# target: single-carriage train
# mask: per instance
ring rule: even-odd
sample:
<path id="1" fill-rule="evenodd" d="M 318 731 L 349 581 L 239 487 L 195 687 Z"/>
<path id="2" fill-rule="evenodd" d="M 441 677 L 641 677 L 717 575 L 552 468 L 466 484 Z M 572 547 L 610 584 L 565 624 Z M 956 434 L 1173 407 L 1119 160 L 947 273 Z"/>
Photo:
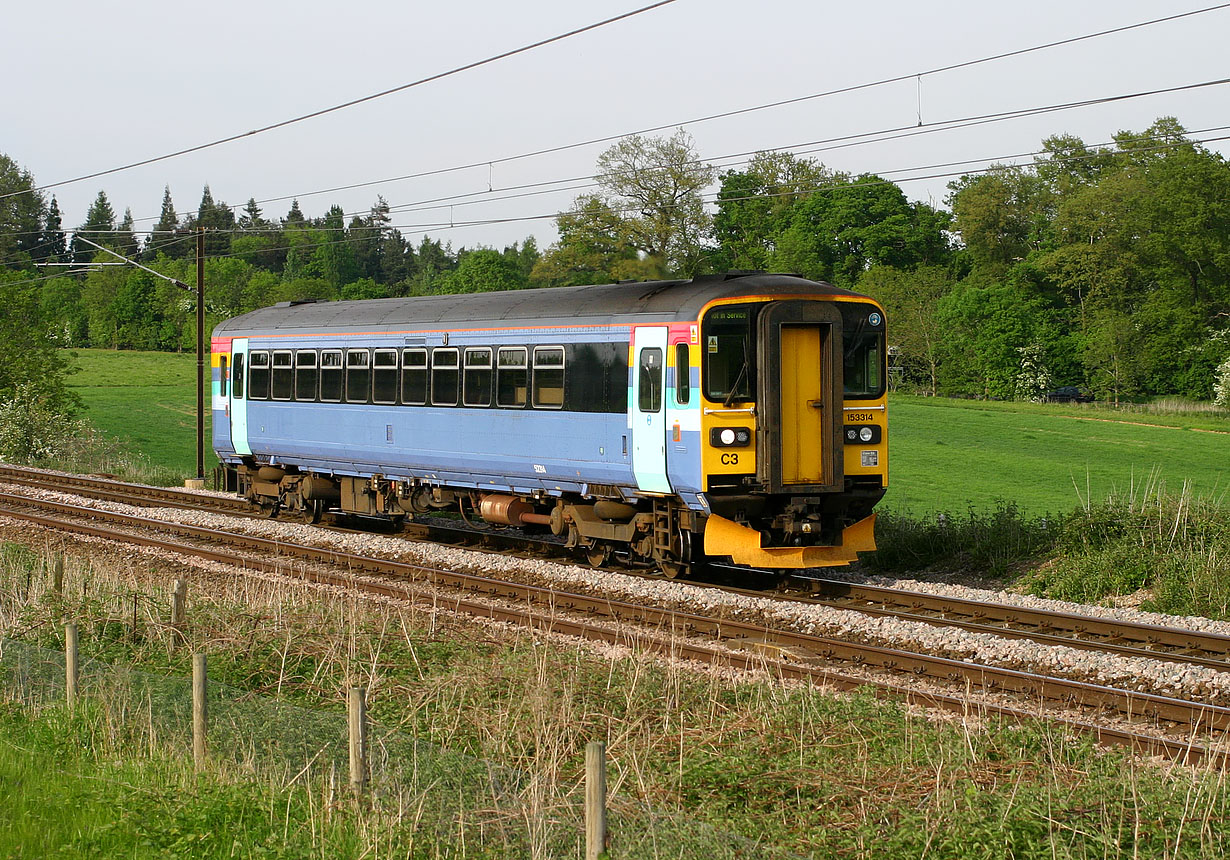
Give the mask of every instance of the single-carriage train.
<path id="1" fill-rule="evenodd" d="M 450 509 L 494 524 L 552 531 L 599 565 L 614 555 L 679 575 L 706 556 L 777 569 L 845 564 L 873 547 L 874 506 L 886 490 L 885 324 L 882 309 L 868 297 L 790 275 L 732 273 L 684 280 L 356 301 L 283 303 L 224 321 L 212 334 L 213 444 L 233 489 L 269 513 L 286 512 L 314 521 L 327 512 L 396 519 Z"/>

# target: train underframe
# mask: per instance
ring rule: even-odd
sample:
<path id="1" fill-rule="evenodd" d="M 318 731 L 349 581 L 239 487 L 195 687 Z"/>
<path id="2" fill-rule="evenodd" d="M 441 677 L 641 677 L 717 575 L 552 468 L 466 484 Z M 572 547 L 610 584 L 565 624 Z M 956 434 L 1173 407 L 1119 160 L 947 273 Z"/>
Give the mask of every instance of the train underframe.
<path id="1" fill-rule="evenodd" d="M 847 564 L 861 551 L 875 548 L 871 538 L 872 509 L 884 491 L 876 485 L 851 485 L 845 493 L 808 496 L 755 494 L 710 494 L 711 513 L 694 511 L 673 496 L 596 498 L 570 494 L 555 497 L 543 492 L 530 496 L 443 486 L 417 480 L 325 475 L 302 471 L 291 465 L 263 465 L 249 462 L 227 465 L 227 485 L 264 514 L 315 524 L 327 514 L 354 515 L 399 523 L 432 514 L 458 514 L 471 527 L 479 520 L 485 527 L 512 527 L 556 536 L 596 567 L 616 561 L 633 566 L 657 567 L 669 578 L 689 576 L 707 557 L 730 557 L 737 563 L 763 567 L 791 568 Z"/>

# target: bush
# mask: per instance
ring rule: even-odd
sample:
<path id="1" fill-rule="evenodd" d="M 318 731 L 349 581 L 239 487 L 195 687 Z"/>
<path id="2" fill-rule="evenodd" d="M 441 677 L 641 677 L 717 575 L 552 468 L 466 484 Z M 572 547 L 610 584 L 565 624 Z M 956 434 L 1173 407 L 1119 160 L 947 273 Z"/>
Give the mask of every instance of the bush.
<path id="1" fill-rule="evenodd" d="M 1219 406 L 1226 409 L 1230 409 L 1230 358 L 1228 358 L 1215 370 L 1214 395 L 1214 402 Z"/>
<path id="2" fill-rule="evenodd" d="M 11 463 L 65 468 L 66 464 L 108 456 L 116 446 L 114 442 L 105 439 L 84 419 L 71 417 L 58 409 L 29 385 L 21 385 L 10 399 L 0 402 L 0 457 Z"/>

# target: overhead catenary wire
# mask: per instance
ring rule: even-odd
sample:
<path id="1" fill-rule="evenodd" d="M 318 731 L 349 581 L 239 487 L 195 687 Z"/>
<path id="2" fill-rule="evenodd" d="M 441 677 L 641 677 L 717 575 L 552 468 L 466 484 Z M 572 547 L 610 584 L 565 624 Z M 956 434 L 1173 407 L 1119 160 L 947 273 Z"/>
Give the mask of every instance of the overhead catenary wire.
<path id="1" fill-rule="evenodd" d="M 1161 24 L 1229 8 L 1230 2 L 1209 6 L 1031 46 L 849 86 L 658 125 L 503 157 L 483 159 L 465 164 L 397 176 L 261 199 L 258 205 L 461 171 L 478 167 L 495 165 L 612 141 L 629 136 L 696 124 L 886 85 L 943 73 Z M 257 130 L 167 155 L 56 183 L 40 186 L 36 190 L 43 190 L 116 172 L 244 137 L 404 89 L 421 83 L 413 83 Z M 657 3 L 596 24 L 459 69 L 422 80 L 430 80 L 560 39 L 656 8 L 664 3 Z M 236 210 L 247 204 L 237 204 L 229 208 Z M 154 220 L 155 215 L 137 221 Z"/>
<path id="2" fill-rule="evenodd" d="M 1194 90 L 1230 84 L 1230 77 L 1212 80 L 1074 101 L 929 122 L 921 125 L 896 126 L 878 130 L 730 153 L 707 159 L 705 163 L 727 161 L 764 152 L 792 151 L 799 156 L 914 137 L 1056 112 L 1078 109 L 1123 101 Z M 571 184 L 568 188 L 551 189 L 542 193 L 553 193 L 595 186 L 593 175 L 587 175 L 515 186 L 504 190 Z M 426 201 L 389 206 L 389 212 L 410 210 L 425 203 L 442 203 L 492 193 L 490 189 L 443 196 Z M 343 217 L 359 216 L 370 210 L 356 210 L 343 213 Z M 249 204 L 240 204 L 227 207 L 234 211 Z M 148 216 L 133 222 L 148 221 L 160 216 Z M 729 168 L 744 162 L 716 165 Z M 588 179 L 586 186 L 574 185 Z"/>
<path id="3" fill-rule="evenodd" d="M 88 174 L 39 186 L 34 190 L 41 191 L 100 177 L 197 152 L 257 135 L 365 103 L 477 68 L 603 27 L 673 3 L 678 0 L 658 0 L 648 5 L 543 39 L 407 83 L 294 117 L 269 124 L 262 127 L 171 152 Z M 5 193 L 0 199 L 14 195 Z"/>
<path id="4" fill-rule="evenodd" d="M 413 179 L 424 178 L 512 162 L 615 141 L 630 136 L 648 134 L 673 128 L 684 127 L 859 91 L 971 67 L 1000 60 L 1165 23 L 1230 7 L 1230 2 L 1081 35 L 920 71 L 809 94 L 706 115 L 540 149 L 514 155 L 480 160 L 458 165 L 345 185 L 313 190 L 257 200 L 258 205 L 351 190 Z"/>

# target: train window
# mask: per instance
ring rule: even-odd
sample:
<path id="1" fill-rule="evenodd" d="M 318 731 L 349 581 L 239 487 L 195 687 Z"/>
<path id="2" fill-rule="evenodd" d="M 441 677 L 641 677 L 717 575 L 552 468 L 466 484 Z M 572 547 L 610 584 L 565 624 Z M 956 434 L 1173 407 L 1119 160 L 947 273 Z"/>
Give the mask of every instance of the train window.
<path id="1" fill-rule="evenodd" d="M 428 382 L 427 355 L 426 349 L 404 349 L 402 355 L 401 390 L 401 402 L 406 405 L 424 405 L 427 401 Z"/>
<path id="2" fill-rule="evenodd" d="M 464 358 L 463 403 L 467 406 L 489 406 L 491 402 L 492 376 L 492 350 L 488 348 L 466 348 Z"/>
<path id="3" fill-rule="evenodd" d="M 753 399 L 755 376 L 755 347 L 752 341 L 754 305 L 729 305 L 716 308 L 705 317 L 702 335 L 704 347 L 704 375 L 705 393 L 711 399 L 728 405 L 734 402 L 745 402 Z"/>
<path id="4" fill-rule="evenodd" d="M 269 353 L 265 351 L 257 351 L 249 353 L 249 375 L 248 396 L 249 400 L 268 400 L 270 392 L 270 382 Z"/>
<path id="5" fill-rule="evenodd" d="M 317 353 L 313 350 L 301 350 L 296 352 L 295 359 L 295 399 L 299 401 L 315 401 L 317 394 L 317 382 L 318 378 L 317 361 Z"/>
<path id="6" fill-rule="evenodd" d="M 227 356 L 224 354 L 219 356 L 219 395 L 224 398 L 227 396 L 228 382 L 228 377 L 227 373 L 228 365 Z"/>
<path id="7" fill-rule="evenodd" d="M 677 343 L 675 349 L 675 393 L 677 405 L 688 405 L 690 398 L 690 349 L 688 343 Z"/>
<path id="8" fill-rule="evenodd" d="M 459 385 L 458 352 L 457 348 L 436 348 L 432 352 L 431 404 L 442 406 L 454 406 L 458 404 Z"/>
<path id="9" fill-rule="evenodd" d="M 320 400 L 326 402 L 340 402 L 342 398 L 343 380 L 342 354 L 340 350 L 323 350 L 320 355 Z"/>
<path id="10" fill-rule="evenodd" d="M 272 375 L 271 394 L 273 400 L 287 401 L 291 399 L 293 384 L 293 354 L 289 351 L 275 351 L 272 355 Z"/>
<path id="11" fill-rule="evenodd" d="M 371 381 L 370 354 L 366 349 L 359 350 L 347 350 L 346 371 L 346 401 L 353 403 L 364 403 L 369 402 Z"/>
<path id="12" fill-rule="evenodd" d="M 639 388 L 638 407 L 641 412 L 654 413 L 659 412 L 662 406 L 663 350 L 656 347 L 640 349 L 639 360 Z"/>
<path id="13" fill-rule="evenodd" d="M 875 307 L 866 304 L 842 303 L 841 308 L 843 319 L 844 392 L 846 398 L 859 399 L 871 399 L 879 397 L 884 391 L 885 338 L 883 316 Z"/>
<path id="14" fill-rule="evenodd" d="M 539 408 L 562 408 L 564 397 L 564 347 L 538 347 L 534 348 L 533 369 L 533 406 Z"/>
<path id="15" fill-rule="evenodd" d="M 232 399 L 243 399 L 245 386 L 245 353 L 239 352 L 234 354 L 232 389 Z"/>
<path id="16" fill-rule="evenodd" d="M 527 400 L 528 375 L 527 360 L 527 349 L 523 347 L 501 347 L 497 353 L 497 405 L 501 407 L 525 407 Z"/>
<path id="17" fill-rule="evenodd" d="M 373 402 L 380 404 L 396 404 L 398 381 L 398 372 L 397 349 L 376 349 L 373 356 Z"/>

